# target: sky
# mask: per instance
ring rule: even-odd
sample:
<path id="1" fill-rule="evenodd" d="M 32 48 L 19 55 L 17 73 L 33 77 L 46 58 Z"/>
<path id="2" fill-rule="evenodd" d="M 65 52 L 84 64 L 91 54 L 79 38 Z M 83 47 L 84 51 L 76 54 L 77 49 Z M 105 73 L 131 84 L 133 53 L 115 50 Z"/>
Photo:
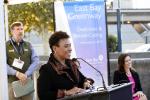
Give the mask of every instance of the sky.
<path id="1" fill-rule="evenodd" d="M 133 2 L 133 8 L 150 8 L 150 0 L 132 0 Z M 36 2 L 41 0 L 8 0 L 10 4 L 15 4 L 27 2 Z M 106 0 L 109 1 L 114 1 L 112 0 Z"/>
<path id="2" fill-rule="evenodd" d="M 150 8 L 150 0 L 132 0 L 133 2 L 133 8 Z M 112 0 L 106 0 L 109 1 L 114 1 Z M 122 0 L 120 0 L 120 1 L 121 1 Z"/>
<path id="3" fill-rule="evenodd" d="M 150 8 L 150 0 L 133 0 L 133 7 L 136 8 Z"/>

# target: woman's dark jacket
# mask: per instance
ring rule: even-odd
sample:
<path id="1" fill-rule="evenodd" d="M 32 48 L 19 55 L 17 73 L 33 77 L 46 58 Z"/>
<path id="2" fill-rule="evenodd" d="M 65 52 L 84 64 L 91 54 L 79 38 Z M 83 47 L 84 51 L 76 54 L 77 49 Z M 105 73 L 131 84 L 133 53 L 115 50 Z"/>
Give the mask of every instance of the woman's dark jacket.
<path id="1" fill-rule="evenodd" d="M 117 71 L 114 72 L 113 82 L 114 84 L 118 84 L 130 82 L 125 72 L 122 72 L 117 70 Z M 142 91 L 142 89 L 139 77 L 138 73 L 133 70 L 130 70 L 133 78 L 134 78 L 135 84 L 135 88 L 134 89 L 135 93 L 138 91 Z"/>
<path id="2" fill-rule="evenodd" d="M 82 73 L 76 68 L 78 67 L 74 65 L 71 60 L 66 60 L 66 62 L 67 68 L 63 68 L 60 64 L 54 57 L 52 54 L 51 55 L 48 62 L 40 68 L 39 74 L 40 74 L 38 79 L 37 86 L 38 92 L 38 96 L 40 100 L 56 100 L 57 98 L 57 91 L 60 90 L 67 90 L 71 89 L 76 86 L 77 87 L 83 88 L 83 84 L 86 78 L 82 75 Z"/>

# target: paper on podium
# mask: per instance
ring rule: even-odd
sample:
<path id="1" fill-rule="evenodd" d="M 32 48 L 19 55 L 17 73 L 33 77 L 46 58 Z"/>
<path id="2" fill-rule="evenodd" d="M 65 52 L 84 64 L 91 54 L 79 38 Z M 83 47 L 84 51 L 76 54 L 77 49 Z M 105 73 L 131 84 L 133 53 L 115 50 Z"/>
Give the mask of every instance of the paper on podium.
<path id="1" fill-rule="evenodd" d="M 23 86 L 19 80 L 17 81 L 12 82 L 12 86 L 15 98 L 16 97 L 17 98 L 28 94 L 34 91 L 34 83 L 32 79 L 30 78 L 28 78 L 27 81 L 28 82 L 24 85 Z"/>
<path id="2" fill-rule="evenodd" d="M 94 86 L 92 86 L 92 87 L 88 89 L 84 89 L 80 92 L 77 94 L 82 94 L 95 92 L 96 90 Z"/>
<path id="3" fill-rule="evenodd" d="M 88 89 L 87 90 L 83 90 L 77 94 L 80 94 L 92 92 L 92 90 Z"/>

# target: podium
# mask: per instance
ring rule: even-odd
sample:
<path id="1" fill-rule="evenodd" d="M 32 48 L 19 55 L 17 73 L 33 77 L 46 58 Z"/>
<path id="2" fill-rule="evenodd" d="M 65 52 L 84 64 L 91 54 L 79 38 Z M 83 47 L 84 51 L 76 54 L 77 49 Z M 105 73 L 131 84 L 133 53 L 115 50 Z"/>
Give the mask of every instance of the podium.
<path id="1" fill-rule="evenodd" d="M 126 84 L 119 85 L 109 86 L 107 90 L 94 91 L 82 93 L 70 96 L 69 96 L 59 99 L 56 100 L 132 100 L 132 87 L 131 83 L 124 83 Z"/>

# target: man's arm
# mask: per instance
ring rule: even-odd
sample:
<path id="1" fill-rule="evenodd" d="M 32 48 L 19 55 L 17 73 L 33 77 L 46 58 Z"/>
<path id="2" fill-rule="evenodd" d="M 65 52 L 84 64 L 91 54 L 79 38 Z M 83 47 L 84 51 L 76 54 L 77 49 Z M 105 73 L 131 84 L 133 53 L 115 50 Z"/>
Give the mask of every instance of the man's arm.
<path id="1" fill-rule="evenodd" d="M 16 75 L 16 73 L 17 71 L 11 67 L 9 67 L 11 66 L 7 64 L 7 74 L 10 75 Z"/>
<path id="2" fill-rule="evenodd" d="M 37 69 L 39 62 L 39 58 L 36 53 L 32 46 L 30 46 L 31 48 L 32 53 L 31 58 L 31 64 L 28 69 L 25 73 L 27 76 L 31 76 L 33 72 Z"/>

